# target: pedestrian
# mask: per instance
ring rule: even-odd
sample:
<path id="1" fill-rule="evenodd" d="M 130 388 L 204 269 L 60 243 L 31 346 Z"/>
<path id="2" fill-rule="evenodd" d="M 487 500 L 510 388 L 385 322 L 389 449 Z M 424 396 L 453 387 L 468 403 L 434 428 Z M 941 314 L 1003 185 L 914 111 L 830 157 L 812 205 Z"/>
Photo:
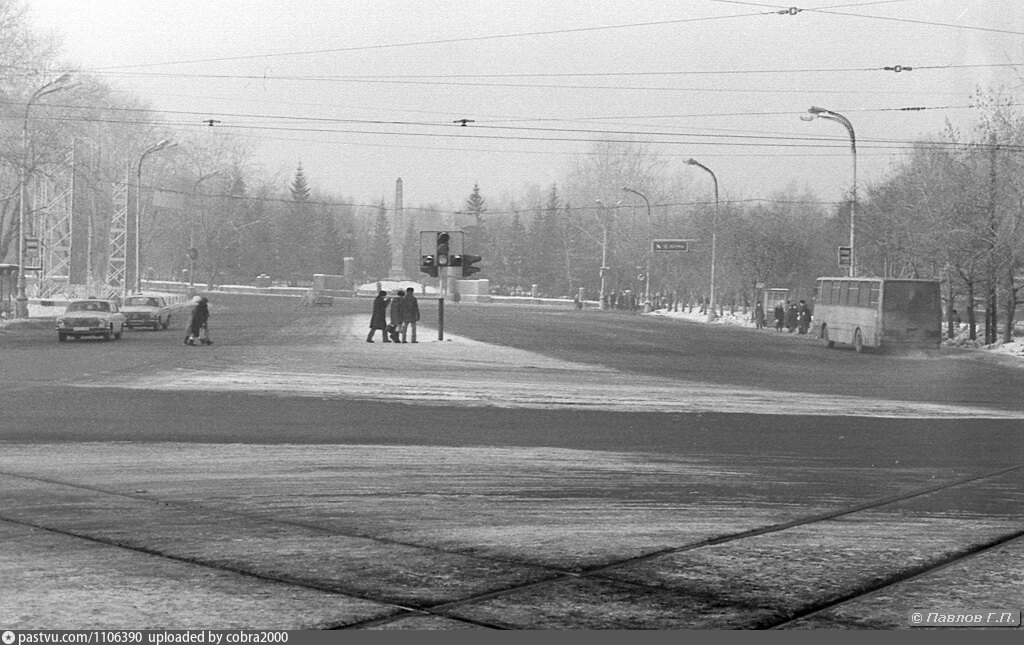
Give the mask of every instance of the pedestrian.
<path id="1" fill-rule="evenodd" d="M 387 328 L 387 333 L 391 341 L 397 343 L 401 342 L 400 338 L 399 331 L 403 323 L 403 313 L 405 290 L 399 289 L 394 297 L 390 300 L 390 317 L 391 323 Z"/>
<path id="2" fill-rule="evenodd" d="M 782 302 L 778 302 L 774 308 L 774 314 L 775 328 L 777 331 L 781 331 L 784 325 L 785 314 L 785 310 Z"/>
<path id="3" fill-rule="evenodd" d="M 797 304 L 787 301 L 787 307 L 785 315 L 785 325 L 788 333 L 792 333 L 797 327 L 798 309 Z"/>
<path id="4" fill-rule="evenodd" d="M 420 313 L 418 303 L 414 293 L 414 288 L 408 287 L 406 290 L 406 294 L 403 299 L 401 337 L 401 342 L 406 344 L 407 333 L 411 327 L 411 343 L 417 343 L 417 322 L 420 318 Z"/>
<path id="5" fill-rule="evenodd" d="M 807 334 L 811 323 L 811 311 L 805 300 L 800 300 L 797 312 L 797 316 L 798 334 Z"/>
<path id="6" fill-rule="evenodd" d="M 386 315 L 388 303 L 385 291 L 380 291 L 373 301 L 370 323 L 370 330 L 365 342 L 372 343 L 374 334 L 376 330 L 382 330 L 383 342 L 387 343 L 391 342 L 388 338 L 386 330 Z"/>
<path id="7" fill-rule="evenodd" d="M 197 297 L 191 311 L 186 337 L 184 343 L 187 345 L 194 345 L 196 339 L 200 340 L 200 344 L 209 345 L 213 343 L 210 339 L 208 329 L 209 309 L 207 297 Z"/>
<path id="8" fill-rule="evenodd" d="M 765 325 L 765 321 L 763 307 L 760 301 L 758 301 L 755 306 L 754 316 L 756 328 L 759 329 L 763 328 Z"/>

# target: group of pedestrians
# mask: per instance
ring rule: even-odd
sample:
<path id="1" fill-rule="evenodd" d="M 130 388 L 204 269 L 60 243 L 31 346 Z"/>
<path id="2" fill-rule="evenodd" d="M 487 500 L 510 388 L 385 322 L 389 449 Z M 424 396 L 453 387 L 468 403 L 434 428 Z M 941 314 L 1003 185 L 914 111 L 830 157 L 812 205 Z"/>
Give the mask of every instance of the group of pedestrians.
<path id="1" fill-rule="evenodd" d="M 380 291 L 374 300 L 370 324 L 370 330 L 365 342 L 372 343 L 376 330 L 382 330 L 383 343 L 406 343 L 411 328 L 411 343 L 417 343 L 417 323 L 420 318 L 419 304 L 412 287 L 403 290 L 398 290 L 393 298 L 387 298 L 387 291 Z M 389 310 L 391 323 L 387 323 Z"/>
<path id="2" fill-rule="evenodd" d="M 778 302 L 773 310 L 775 330 L 782 331 L 784 327 L 789 333 L 796 331 L 800 334 L 808 333 L 812 316 L 811 309 L 805 300 L 800 300 L 798 305 L 787 300 L 785 304 Z M 758 302 L 755 315 L 758 320 L 757 328 L 764 327 L 763 312 Z"/>

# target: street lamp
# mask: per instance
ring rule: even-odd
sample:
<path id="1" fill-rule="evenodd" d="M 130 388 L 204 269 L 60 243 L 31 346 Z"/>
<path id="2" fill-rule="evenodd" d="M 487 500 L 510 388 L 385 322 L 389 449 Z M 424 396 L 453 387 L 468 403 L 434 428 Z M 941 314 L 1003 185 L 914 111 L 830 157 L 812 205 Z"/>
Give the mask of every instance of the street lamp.
<path id="1" fill-rule="evenodd" d="M 805 115 L 801 115 L 801 120 L 811 121 L 817 118 L 821 118 L 838 122 L 846 128 L 850 138 L 853 166 L 853 181 L 851 197 L 850 228 L 849 239 L 850 255 L 849 276 L 856 277 L 855 227 L 857 200 L 857 169 L 856 140 L 853 125 L 846 117 L 836 112 L 820 107 L 812 106 Z"/>
<path id="2" fill-rule="evenodd" d="M 28 318 L 27 278 L 25 272 L 25 254 L 26 250 L 25 239 L 25 209 L 29 159 L 29 140 L 28 129 L 30 108 L 35 101 L 45 95 L 68 89 L 74 85 L 67 84 L 71 77 L 71 73 L 64 73 L 56 79 L 42 86 L 33 93 L 28 100 L 25 107 L 22 138 L 23 152 L 19 182 L 18 276 L 15 315 L 19 318 Z"/>
<path id="3" fill-rule="evenodd" d="M 719 195 L 718 182 L 714 173 L 708 168 L 691 157 L 687 160 L 687 164 L 696 166 L 702 169 L 711 175 L 714 183 L 715 201 L 715 207 L 713 219 L 712 232 L 711 264 L 710 275 L 710 286 L 709 305 L 707 318 L 710 323 L 715 317 L 715 279 L 716 257 L 716 247 L 717 225 L 719 214 Z"/>
<path id="4" fill-rule="evenodd" d="M 142 168 L 143 162 L 148 155 L 154 152 L 177 145 L 168 139 L 164 139 L 144 151 L 140 157 L 137 168 L 136 202 L 135 225 L 135 293 L 141 293 L 141 278 L 142 274 L 141 249 L 141 184 Z"/>
<path id="5" fill-rule="evenodd" d="M 602 258 L 600 272 L 600 285 L 599 308 L 601 310 L 607 309 L 606 294 L 606 274 L 609 268 L 607 265 L 607 253 L 609 238 L 609 229 L 607 221 L 607 212 L 608 208 L 601 199 L 595 199 L 596 203 L 601 206 L 604 212 L 604 217 L 600 219 L 602 230 Z M 619 200 L 615 205 L 616 208 L 621 204 L 623 200 Z"/>
<path id="6" fill-rule="evenodd" d="M 648 239 L 648 243 L 645 275 L 646 279 L 645 290 L 645 303 L 650 303 L 651 257 L 652 252 L 651 249 L 652 240 Z M 635 190 L 628 187 L 623 187 L 623 191 L 634 194 L 642 198 L 645 202 L 648 216 L 649 232 L 649 239 L 653 237 L 653 222 L 650 203 L 647 197 L 643 194 Z"/>

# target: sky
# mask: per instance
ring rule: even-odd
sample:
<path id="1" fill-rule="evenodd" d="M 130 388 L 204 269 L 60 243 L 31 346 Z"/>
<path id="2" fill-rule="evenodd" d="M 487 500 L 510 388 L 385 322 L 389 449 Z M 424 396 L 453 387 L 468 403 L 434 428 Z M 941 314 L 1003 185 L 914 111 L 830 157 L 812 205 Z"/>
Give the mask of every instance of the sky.
<path id="1" fill-rule="evenodd" d="M 911 141 L 937 136 L 948 122 L 968 132 L 978 113 L 969 106 L 976 88 L 1000 89 L 1011 99 L 1020 95 L 1024 66 L 1024 13 L 1017 0 L 805 0 L 796 6 L 731 0 L 521 0 L 499 3 L 492 0 L 344 0 L 220 0 L 26 0 L 35 26 L 59 40 L 64 61 L 148 102 L 174 129 L 212 137 L 226 132 L 250 142 L 263 169 L 287 182 L 300 161 L 313 189 L 367 204 L 394 201 L 395 179 L 403 178 L 404 205 L 460 208 L 476 183 L 491 202 L 564 180 L 598 140 L 640 140 L 667 160 L 667 174 L 685 176 L 699 171 L 685 162 L 692 157 L 714 171 L 724 200 L 764 198 L 782 191 L 810 189 L 826 200 L 841 200 L 854 179 L 849 135 L 839 122 L 799 119 L 814 105 L 845 115 L 855 129 L 859 188 L 888 176 Z"/>

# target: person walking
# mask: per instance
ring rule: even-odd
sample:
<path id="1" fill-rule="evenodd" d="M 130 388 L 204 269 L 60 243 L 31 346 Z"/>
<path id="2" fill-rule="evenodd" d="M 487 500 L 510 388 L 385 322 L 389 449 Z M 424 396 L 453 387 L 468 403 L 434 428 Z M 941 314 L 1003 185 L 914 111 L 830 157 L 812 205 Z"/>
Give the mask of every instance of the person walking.
<path id="1" fill-rule="evenodd" d="M 417 343 L 417 322 L 420 318 L 420 313 L 417 299 L 413 288 L 409 286 L 406 290 L 406 294 L 403 299 L 402 313 L 401 342 L 406 344 L 407 340 L 407 332 L 411 327 L 411 343 Z"/>
<path id="2" fill-rule="evenodd" d="M 774 314 L 775 328 L 777 331 L 781 331 L 784 325 L 785 314 L 785 310 L 783 304 L 779 301 L 774 308 Z"/>
<path id="3" fill-rule="evenodd" d="M 382 330 L 383 342 L 387 343 L 392 342 L 387 338 L 386 326 L 386 315 L 388 303 L 385 291 L 380 291 L 373 301 L 372 309 L 372 313 L 369 326 L 370 330 L 365 342 L 371 343 L 374 342 L 373 337 L 377 330 Z"/>
<path id="4" fill-rule="evenodd" d="M 788 333 L 792 333 L 796 329 L 798 320 L 798 308 L 796 303 L 791 303 L 787 302 L 787 307 L 785 315 L 785 324 Z"/>
<path id="5" fill-rule="evenodd" d="M 765 321 L 763 307 L 760 301 L 758 301 L 755 306 L 754 317 L 755 321 L 755 325 L 757 329 L 762 329 L 765 325 Z"/>
<path id="6" fill-rule="evenodd" d="M 194 345 L 196 338 L 200 340 L 201 344 L 208 345 L 212 344 L 212 340 L 209 339 L 208 325 L 209 313 L 208 301 L 206 297 L 198 297 L 195 304 L 192 309 L 189 322 L 188 329 L 184 344 L 189 345 Z"/>
<path id="7" fill-rule="evenodd" d="M 387 329 L 387 333 L 392 342 L 398 343 L 401 342 L 400 337 L 400 331 L 403 321 L 404 298 L 405 294 L 404 290 L 398 289 L 394 298 L 390 299 L 390 317 L 391 323 Z"/>
<path id="8" fill-rule="evenodd" d="M 811 323 L 811 311 L 805 300 L 800 300 L 797 315 L 798 334 L 807 334 Z"/>

